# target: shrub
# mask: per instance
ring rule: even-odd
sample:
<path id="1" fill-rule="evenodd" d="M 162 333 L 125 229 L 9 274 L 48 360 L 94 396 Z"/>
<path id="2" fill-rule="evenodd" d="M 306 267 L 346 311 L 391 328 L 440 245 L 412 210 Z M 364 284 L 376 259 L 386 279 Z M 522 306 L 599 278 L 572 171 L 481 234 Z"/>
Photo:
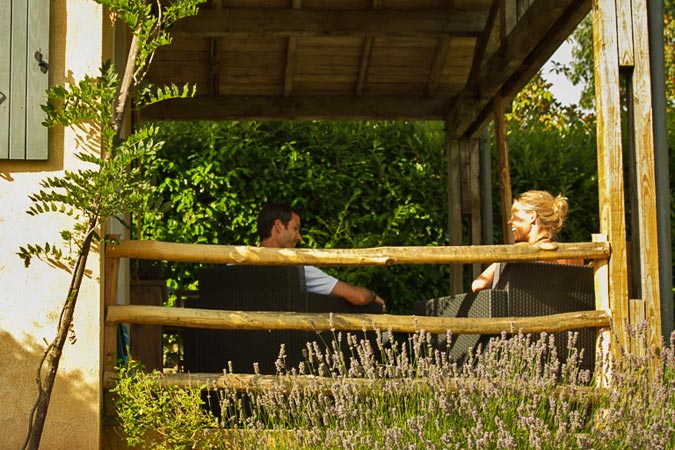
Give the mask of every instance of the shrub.
<path id="1" fill-rule="evenodd" d="M 210 444 L 218 448 L 242 448 L 371 449 L 375 448 L 482 449 L 569 449 L 672 448 L 675 443 L 673 419 L 675 412 L 675 361 L 673 343 L 658 356 L 637 357 L 627 353 L 614 363 L 616 377 L 610 389 L 593 390 L 589 373 L 578 369 L 579 356 L 573 346 L 566 364 L 559 364 L 555 351 L 554 337 L 543 333 L 539 337 L 527 335 L 502 336 L 491 341 L 484 350 L 478 349 L 467 364 L 459 367 L 444 352 L 432 349 L 428 334 L 421 331 L 404 344 L 393 342 L 373 350 L 366 341 L 353 334 L 337 334 L 329 351 L 314 343 L 307 343 L 308 359 L 298 367 L 279 374 L 278 383 L 245 392 L 219 391 L 219 405 L 222 410 L 219 433 L 208 434 L 215 439 Z M 159 408 L 144 402 L 165 405 L 162 394 L 139 396 L 134 393 L 136 389 L 144 389 L 157 375 L 123 372 L 120 377 L 126 388 L 116 389 L 117 395 L 132 397 L 121 401 L 120 420 L 138 424 L 139 409 L 156 412 Z M 170 421 L 183 416 L 175 412 L 157 415 L 164 428 L 178 430 Z M 191 440 L 200 435 L 198 428 L 183 431 Z M 180 407 L 192 408 L 192 415 L 200 408 L 193 403 L 186 403 Z M 640 341 L 643 331 L 633 332 L 633 338 Z M 154 384 L 153 389 L 171 389 Z M 207 421 L 194 424 L 203 428 Z"/>

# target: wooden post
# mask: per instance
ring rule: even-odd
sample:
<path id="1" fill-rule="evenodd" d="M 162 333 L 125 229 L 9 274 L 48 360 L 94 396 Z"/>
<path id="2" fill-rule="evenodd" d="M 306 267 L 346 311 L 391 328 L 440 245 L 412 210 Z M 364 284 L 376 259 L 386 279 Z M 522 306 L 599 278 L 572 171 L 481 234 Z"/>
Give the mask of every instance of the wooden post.
<path id="1" fill-rule="evenodd" d="M 470 139 L 468 143 L 469 149 L 469 188 L 471 213 L 470 217 L 471 229 L 471 245 L 477 245 L 483 244 L 481 231 L 482 229 L 480 183 L 480 160 L 479 139 Z M 473 266 L 473 276 L 474 280 L 481 273 L 482 269 L 481 264 L 475 263 Z"/>
<path id="2" fill-rule="evenodd" d="M 448 226 L 449 244 L 453 246 L 457 246 L 461 245 L 462 235 L 461 193 L 460 162 L 460 155 L 459 140 L 451 137 L 446 133 L 447 168 L 448 190 Z M 455 264 L 450 266 L 450 288 L 449 292 L 452 294 L 463 292 L 463 266 Z"/>
<path id="3" fill-rule="evenodd" d="M 654 145 L 652 115 L 652 104 L 646 0 L 633 0 L 627 3 L 631 6 L 634 50 L 634 68 L 631 79 L 633 96 L 631 100 L 634 122 L 629 125 L 633 130 L 635 141 L 637 192 L 639 233 L 633 232 L 633 240 L 639 239 L 639 252 L 642 296 L 648 328 L 648 345 L 653 352 L 661 346 L 661 315 L 659 281 L 658 242 L 656 207 L 656 191 Z"/>
<path id="4" fill-rule="evenodd" d="M 508 222 L 511 213 L 512 197 L 508 148 L 506 137 L 506 128 L 503 99 L 500 92 L 494 97 L 493 104 L 493 118 L 495 126 L 495 131 L 498 169 L 501 204 L 500 208 L 502 221 L 503 239 L 504 243 L 509 244 L 513 243 L 513 237 Z"/>
<path id="5" fill-rule="evenodd" d="M 596 356 L 595 360 L 596 362 L 595 372 L 598 387 L 604 387 L 608 385 L 611 374 L 610 369 L 610 348 L 618 351 L 617 345 L 611 345 L 612 335 L 609 328 L 599 328 L 597 331 Z M 610 311 L 608 276 L 608 259 L 598 259 L 593 261 L 594 274 L 595 297 L 596 301 L 595 308 L 599 311 Z M 592 237 L 593 242 L 607 242 L 607 237 L 600 234 L 594 234 Z"/>
<path id="6" fill-rule="evenodd" d="M 111 258 L 105 257 L 104 290 L 104 296 L 103 317 L 107 312 L 108 306 L 117 305 L 117 292 L 119 265 L 119 258 Z M 117 359 L 117 325 L 104 322 L 103 337 L 103 356 L 102 360 L 105 365 L 111 364 L 114 366 Z"/>
<path id="7" fill-rule="evenodd" d="M 616 6 L 614 0 L 593 0 L 593 27 L 595 86 L 597 125 L 598 181 L 600 216 L 600 232 L 608 237 L 612 251 L 608 264 L 608 280 L 609 305 L 612 313 L 614 328 L 620 345 L 628 346 L 628 339 L 625 326 L 629 319 L 626 250 L 626 237 L 621 132 L 620 101 Z"/>

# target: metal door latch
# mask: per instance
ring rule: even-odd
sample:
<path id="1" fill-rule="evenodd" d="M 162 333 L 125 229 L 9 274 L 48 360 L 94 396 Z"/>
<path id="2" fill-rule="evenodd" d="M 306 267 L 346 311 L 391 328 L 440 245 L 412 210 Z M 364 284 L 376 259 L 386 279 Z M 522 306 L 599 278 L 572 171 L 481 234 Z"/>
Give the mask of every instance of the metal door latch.
<path id="1" fill-rule="evenodd" d="M 42 53 L 39 50 L 35 52 L 34 57 L 38 62 L 39 67 L 41 72 L 46 74 L 49 68 L 49 64 L 42 58 L 44 58 Z"/>

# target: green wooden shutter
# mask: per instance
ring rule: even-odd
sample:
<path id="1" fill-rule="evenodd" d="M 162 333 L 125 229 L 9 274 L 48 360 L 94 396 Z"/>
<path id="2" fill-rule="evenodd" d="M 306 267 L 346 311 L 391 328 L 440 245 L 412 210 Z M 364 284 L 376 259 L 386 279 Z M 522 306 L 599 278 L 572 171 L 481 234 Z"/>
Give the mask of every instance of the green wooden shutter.
<path id="1" fill-rule="evenodd" d="M 41 124 L 45 116 L 40 106 L 47 101 L 45 92 L 48 86 L 49 40 L 49 0 L 0 0 L 0 54 L 4 60 L 0 64 L 0 159 L 43 160 L 48 158 L 48 130 Z"/>

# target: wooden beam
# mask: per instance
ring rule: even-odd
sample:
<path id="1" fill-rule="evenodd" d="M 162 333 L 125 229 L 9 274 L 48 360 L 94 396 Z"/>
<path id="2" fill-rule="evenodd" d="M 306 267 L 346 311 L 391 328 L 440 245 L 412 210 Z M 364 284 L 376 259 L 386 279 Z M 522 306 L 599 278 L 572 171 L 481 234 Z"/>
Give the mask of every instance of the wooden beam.
<path id="1" fill-rule="evenodd" d="M 283 96 L 289 96 L 293 89 L 294 80 L 296 65 L 296 60 L 295 56 L 297 43 L 297 39 L 294 35 L 287 38 L 286 49 L 286 54 L 284 70 L 284 83 Z M 302 4 L 302 0 L 292 0 L 292 9 L 301 9 Z"/>
<path id="2" fill-rule="evenodd" d="M 612 360 L 610 353 L 610 344 L 614 339 L 611 332 L 610 327 L 604 327 L 597 330 L 596 341 L 596 353 L 595 357 L 596 365 L 595 369 L 596 387 L 606 387 L 610 382 Z M 608 259 L 598 259 L 593 261 L 594 275 L 595 305 L 596 310 L 610 311 L 609 292 Z M 593 234 L 592 239 L 593 242 L 607 242 L 607 236 L 600 234 Z M 618 350 L 614 344 L 611 349 L 616 351 Z"/>
<path id="3" fill-rule="evenodd" d="M 588 15 L 591 7 L 591 0 L 575 0 L 544 37 L 540 41 L 527 59 L 528 64 L 521 67 L 502 87 L 502 93 L 505 98 L 512 98 L 524 87 L 541 68 L 576 28 L 581 21 Z"/>
<path id="4" fill-rule="evenodd" d="M 257 330 L 344 331 L 361 331 L 365 328 L 372 330 L 378 329 L 409 333 L 424 330 L 429 333 L 446 333 L 449 329 L 455 334 L 498 334 L 502 332 L 523 333 L 558 332 L 580 328 L 605 327 L 609 326 L 609 313 L 605 311 L 581 311 L 544 316 L 528 317 L 455 318 L 451 317 L 405 316 L 382 314 L 353 314 L 274 312 L 212 310 L 192 308 L 172 308 L 160 306 L 115 305 L 107 307 L 105 324 L 130 323 L 213 329 Z"/>
<path id="5" fill-rule="evenodd" d="M 465 9 L 405 11 L 389 10 L 327 10 L 323 11 L 302 9 L 223 9 L 219 10 L 201 9 L 198 15 L 180 20 L 173 25 L 171 32 L 173 36 L 194 38 L 209 37 L 258 38 L 262 37 L 285 38 L 292 36 L 304 37 L 321 36 L 363 36 L 369 34 L 408 37 L 423 36 L 441 37 L 454 36 L 478 36 L 482 31 L 487 13 Z"/>
<path id="6" fill-rule="evenodd" d="M 188 121 L 205 120 L 313 120 L 330 119 L 337 120 L 348 119 L 379 120 L 442 120 L 446 106 L 447 99 L 441 98 L 395 97 L 291 96 L 287 97 L 273 96 L 220 96 L 216 98 L 203 96 L 190 99 L 172 99 L 148 107 L 140 111 L 140 119 L 149 121 L 166 120 L 184 120 Z"/>
<path id="7" fill-rule="evenodd" d="M 618 41 L 618 50 L 619 66 L 634 66 L 633 31 L 633 25 L 631 5 L 632 1 L 630 0 L 617 0 L 616 5 L 617 23 L 619 40 Z M 639 39 L 640 35 L 635 37 Z M 645 28 L 643 31 L 648 32 Z"/>
<path id="8" fill-rule="evenodd" d="M 481 236 L 482 223 L 481 216 L 480 176 L 480 160 L 479 139 L 469 139 L 469 175 L 470 217 L 470 241 L 471 245 L 478 245 L 483 244 Z M 481 265 L 477 263 L 473 265 L 473 279 L 479 276 L 482 271 Z"/>
<path id="9" fill-rule="evenodd" d="M 284 77 L 284 83 L 283 96 L 289 96 L 293 90 L 294 76 L 295 76 L 296 60 L 295 56 L 297 43 L 297 38 L 293 36 L 287 38 L 286 56 L 285 60 Z"/>
<path id="10" fill-rule="evenodd" d="M 210 64 L 211 68 L 210 81 L 210 93 L 213 97 L 219 95 L 219 89 L 220 81 L 219 79 L 220 67 L 219 50 L 218 39 L 212 37 L 210 44 Z"/>
<path id="11" fill-rule="evenodd" d="M 648 345 L 655 352 L 661 345 L 662 332 L 659 279 L 658 242 L 656 207 L 656 192 L 651 83 L 646 0 L 631 0 L 633 39 L 634 68 L 631 79 L 633 93 L 632 106 L 634 120 L 631 125 L 635 139 L 636 167 L 638 210 L 632 212 L 638 215 L 639 229 L 638 235 L 639 245 L 642 299 L 644 300 L 648 327 Z"/>
<path id="12" fill-rule="evenodd" d="M 629 339 L 624 324 L 629 321 L 625 214 L 621 128 L 616 125 L 621 123 L 619 73 L 617 34 L 617 20 L 614 0 L 593 0 L 593 25 L 595 92 L 597 125 L 598 179 L 600 213 L 600 232 L 607 236 L 612 248 L 612 254 L 608 264 L 609 290 L 609 297 L 614 323 L 613 329 L 621 346 L 628 349 Z M 612 345 L 613 349 L 619 350 L 618 345 Z"/>
<path id="13" fill-rule="evenodd" d="M 511 91 L 505 91 L 501 88 L 507 83 L 518 84 L 518 80 L 522 79 L 522 67 L 534 60 L 540 61 L 543 50 L 551 49 L 550 56 L 569 34 L 569 28 L 565 28 L 567 32 L 563 37 L 554 28 L 575 21 L 579 11 L 588 11 L 588 0 L 536 0 L 530 6 L 497 51 L 487 56 L 489 60 L 480 65 L 479 75 L 470 81 L 466 88 L 453 102 L 453 107 L 449 112 L 445 122 L 454 128 L 453 134 L 458 135 L 468 134 L 472 136 L 479 131 L 484 122 L 491 118 L 491 102 L 495 94 L 501 90 L 503 95 L 508 98 Z M 548 40 L 547 45 L 540 45 L 544 40 Z M 546 61 L 542 60 L 537 69 Z M 529 81 L 531 75 L 522 83 Z"/>
<path id="14" fill-rule="evenodd" d="M 375 38 L 371 35 L 367 35 L 364 39 L 364 43 L 359 66 L 359 71 L 355 93 L 356 96 L 362 96 L 366 87 L 367 83 L 368 69 L 370 64 L 372 49 L 374 42 Z"/>
<path id="15" fill-rule="evenodd" d="M 109 243 L 106 247 L 106 258 L 129 258 L 221 264 L 276 265 L 306 265 L 348 266 L 414 264 L 456 264 L 493 262 L 497 261 L 506 262 L 547 261 L 562 259 L 598 259 L 609 258 L 610 247 L 606 242 L 592 243 L 563 243 L 532 245 L 445 246 L 435 247 L 426 246 L 414 247 L 389 247 L 354 249 L 282 249 L 246 246 L 232 246 L 176 243 L 153 241 L 124 240 L 116 244 Z"/>
<path id="16" fill-rule="evenodd" d="M 452 246 L 461 246 L 462 242 L 462 221 L 461 198 L 461 179 L 460 172 L 461 168 L 460 147 L 460 140 L 451 136 L 446 133 L 447 182 L 448 226 L 448 232 L 449 244 Z M 450 265 L 450 294 L 460 293 L 464 291 L 463 284 L 463 267 L 459 264 Z"/>
<path id="17" fill-rule="evenodd" d="M 449 49 L 450 39 L 445 37 L 438 39 L 432 64 L 427 88 L 427 96 L 434 96 L 440 84 L 441 77 Z"/>
<path id="18" fill-rule="evenodd" d="M 505 244 L 511 244 L 515 241 L 508 221 L 511 215 L 512 197 L 509 157 L 504 109 L 504 105 L 502 97 L 498 92 L 493 101 L 494 119 L 498 172 L 498 179 L 500 194 L 500 208 L 502 224 L 503 240 Z"/>
<path id="19" fill-rule="evenodd" d="M 495 33 L 496 21 L 501 3 L 501 0 L 493 0 L 487 19 L 484 31 L 479 38 L 474 53 L 473 62 L 468 80 L 474 80 L 478 75 L 490 42 L 491 37 Z"/>

